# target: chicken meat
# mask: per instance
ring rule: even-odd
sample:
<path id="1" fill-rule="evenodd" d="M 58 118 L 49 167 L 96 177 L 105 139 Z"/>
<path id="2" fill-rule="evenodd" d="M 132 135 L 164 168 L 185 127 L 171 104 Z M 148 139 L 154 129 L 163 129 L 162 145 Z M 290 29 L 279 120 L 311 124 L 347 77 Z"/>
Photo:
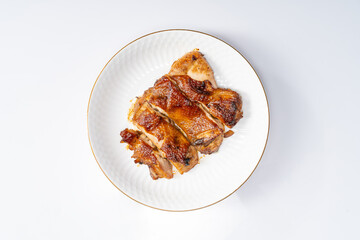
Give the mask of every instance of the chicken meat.
<path id="1" fill-rule="evenodd" d="M 141 131 L 146 135 L 164 157 L 172 163 L 181 174 L 190 170 L 198 163 L 198 154 L 195 148 L 178 129 L 171 124 L 163 117 L 153 109 L 150 106 L 146 101 L 142 101 L 138 98 L 134 108 L 131 119 L 132 123 Z"/>
<path id="2" fill-rule="evenodd" d="M 164 76 L 155 82 L 154 86 L 145 91 L 143 95 L 140 99 L 147 102 L 157 111 L 170 120 L 174 125 L 178 127 L 196 148 L 200 152 L 204 154 L 210 154 L 216 152 L 219 148 L 222 142 L 224 129 L 223 124 L 206 112 L 194 102 L 188 99 L 172 81 L 169 76 Z"/>
<path id="3" fill-rule="evenodd" d="M 158 150 L 149 140 L 142 132 L 129 129 L 124 129 L 120 134 L 122 138 L 121 142 L 128 144 L 130 150 L 135 151 L 131 158 L 135 158 L 134 162 L 136 163 L 148 165 L 151 177 L 155 180 L 159 178 L 165 178 L 169 179 L 173 177 L 172 165 L 169 161 L 164 158 Z"/>
<path id="4" fill-rule="evenodd" d="M 220 88 L 213 88 L 212 84 L 208 80 L 202 81 L 197 81 L 186 75 L 177 75 L 175 76 L 171 76 L 171 79 L 187 97 L 189 99 L 196 102 L 200 103 L 204 109 L 205 109 L 214 117 L 220 120 L 224 124 L 231 129 L 242 117 L 242 101 L 240 95 L 236 92 L 232 90 L 228 89 Z"/>
<path id="5" fill-rule="evenodd" d="M 214 88 L 218 88 L 215 80 L 213 71 L 202 53 L 197 49 L 187 53 L 173 63 L 170 70 L 169 75 L 187 75 L 194 79 L 199 81 L 203 81 L 207 80 L 211 83 Z"/>

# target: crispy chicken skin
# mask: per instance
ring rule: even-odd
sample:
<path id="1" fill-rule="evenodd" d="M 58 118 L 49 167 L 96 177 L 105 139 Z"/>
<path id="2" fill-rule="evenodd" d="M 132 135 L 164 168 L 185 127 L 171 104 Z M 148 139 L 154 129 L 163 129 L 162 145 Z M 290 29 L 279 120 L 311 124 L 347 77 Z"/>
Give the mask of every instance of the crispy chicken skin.
<path id="1" fill-rule="evenodd" d="M 241 96 L 233 90 L 224 88 L 218 88 L 212 69 L 202 53 L 196 49 L 187 53 L 173 63 L 169 72 L 155 82 L 154 86 L 145 91 L 143 95 L 139 97 L 130 111 L 128 118 L 138 130 L 125 129 L 121 132 L 122 142 L 129 145 L 130 150 L 135 151 L 131 158 L 135 158 L 135 163 L 146 164 L 149 168 L 151 177 L 155 180 L 159 178 L 173 178 L 172 165 L 182 174 L 191 170 L 199 161 L 198 152 L 205 154 L 211 154 L 217 151 L 222 143 L 223 139 L 229 137 L 235 133 L 231 130 L 225 131 L 225 126 L 233 128 L 243 116 Z"/>
<path id="2" fill-rule="evenodd" d="M 171 79 L 187 97 L 189 99 L 196 102 L 201 103 L 204 108 L 213 116 L 218 119 L 224 124 L 231 129 L 242 117 L 242 101 L 240 95 L 234 91 L 229 89 L 219 88 L 213 88 L 211 83 L 207 80 L 203 81 L 197 81 L 186 75 L 179 75 L 177 76 L 171 76 Z"/>
<path id="3" fill-rule="evenodd" d="M 188 99 L 170 79 L 168 76 L 164 76 L 156 81 L 155 85 L 147 90 L 142 97 L 143 100 L 148 102 L 151 106 L 166 117 L 170 119 L 174 124 L 180 128 L 190 141 L 196 147 L 198 151 L 204 154 L 210 154 L 217 151 L 223 139 L 223 134 L 224 130 L 223 125 L 208 114 L 194 102 Z"/>
<path id="4" fill-rule="evenodd" d="M 147 102 L 139 98 L 135 104 L 132 118 L 131 118 L 134 125 L 146 135 L 154 145 L 158 148 L 160 153 L 175 166 L 178 171 L 182 174 L 193 168 L 198 162 L 198 154 L 196 150 L 179 130 L 167 121 L 154 110 L 150 106 Z"/>
<path id="5" fill-rule="evenodd" d="M 136 131 L 131 129 L 124 129 L 120 134 L 122 138 L 121 143 L 128 143 L 129 149 L 135 151 L 131 158 L 135 158 L 135 163 L 144 164 L 148 166 L 152 179 L 164 178 L 171 179 L 173 176 L 172 167 L 171 163 L 161 156 L 159 152 L 149 141 L 140 131 Z"/>
<path id="6" fill-rule="evenodd" d="M 175 61 L 172 65 L 170 70 L 169 75 L 187 75 L 194 79 L 199 81 L 203 81 L 207 80 L 211 83 L 214 88 L 218 88 L 215 80 L 213 71 L 208 63 L 202 53 L 195 49 L 195 50 L 185 54 L 184 56 Z"/>

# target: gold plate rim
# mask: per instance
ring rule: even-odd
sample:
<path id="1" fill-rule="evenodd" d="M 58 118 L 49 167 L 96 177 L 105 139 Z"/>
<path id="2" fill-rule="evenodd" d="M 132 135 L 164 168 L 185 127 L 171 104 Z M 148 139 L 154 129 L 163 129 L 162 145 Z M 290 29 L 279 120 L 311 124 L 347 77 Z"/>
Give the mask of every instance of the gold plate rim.
<path id="1" fill-rule="evenodd" d="M 254 68 L 250 63 L 239 51 L 229 44 L 223 40 L 210 34 L 195 30 L 185 29 L 164 29 L 166 30 L 161 30 L 149 33 L 138 38 L 130 42 L 123 47 L 112 56 L 104 66 L 96 79 L 95 83 L 94 83 L 89 97 L 87 111 L 87 130 L 88 138 L 91 150 L 96 161 L 99 167 L 108 180 L 122 193 L 134 201 L 147 207 L 163 211 L 172 212 L 184 212 L 193 211 L 206 208 L 216 204 L 224 200 L 230 196 L 243 186 L 251 176 L 258 166 L 262 158 L 266 148 L 268 140 L 270 128 L 270 114 L 269 105 L 265 89 L 257 73 Z M 101 167 L 99 162 L 96 157 L 91 143 L 89 131 L 89 117 L 88 119 L 90 103 L 93 91 L 99 78 L 104 70 L 114 57 L 124 49 L 131 44 L 147 36 L 163 32 L 167 32 L 169 31 L 186 31 L 198 33 L 206 35 L 214 38 L 224 43 L 229 46 L 233 49 L 244 58 L 251 67 L 256 75 L 261 85 L 264 92 L 265 98 L 267 103 L 268 115 L 268 128 L 267 135 L 263 151 L 258 162 L 253 170 L 243 183 L 231 193 L 219 200 L 213 203 L 198 208 L 181 210 L 171 210 L 154 207 L 141 202 L 135 199 L 128 195 L 118 187 L 110 179 L 105 172 Z"/>

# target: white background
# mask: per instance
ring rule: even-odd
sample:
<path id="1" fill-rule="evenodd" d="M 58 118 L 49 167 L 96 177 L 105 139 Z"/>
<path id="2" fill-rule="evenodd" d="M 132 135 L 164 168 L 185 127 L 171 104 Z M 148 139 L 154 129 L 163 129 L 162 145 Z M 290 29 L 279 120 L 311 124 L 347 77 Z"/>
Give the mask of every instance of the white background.
<path id="1" fill-rule="evenodd" d="M 360 1 L 178 1 L 174 2 L 144 1 L 97 1 L 0 1 L 0 99 L 1 119 L 0 132 L 1 154 L 0 181 L 0 239 L 359 239 L 360 128 L 359 99 L 360 81 Z M 95 79 L 109 58 L 128 42 L 147 33 L 168 28 L 184 28 L 203 31 L 223 39 L 238 49 L 252 64 L 264 84 L 270 105 L 271 125 L 268 145 L 260 165 L 243 187 L 224 201 L 205 209 L 182 213 L 165 212 L 148 208 L 129 199 L 116 189 L 102 173 L 92 155 L 87 138 L 86 117 L 88 98 Z"/>

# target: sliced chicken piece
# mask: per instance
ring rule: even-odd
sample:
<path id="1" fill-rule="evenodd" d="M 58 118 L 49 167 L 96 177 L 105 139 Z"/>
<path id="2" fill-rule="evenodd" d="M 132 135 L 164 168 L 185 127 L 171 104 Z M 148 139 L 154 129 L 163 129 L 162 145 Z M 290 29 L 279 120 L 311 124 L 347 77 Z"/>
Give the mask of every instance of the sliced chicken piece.
<path id="1" fill-rule="evenodd" d="M 199 81 L 203 81 L 207 80 L 211 83 L 214 88 L 218 88 L 215 80 L 213 71 L 205 58 L 201 52 L 197 49 L 194 50 L 188 53 L 174 62 L 171 67 L 169 75 L 187 75 L 194 79 Z"/>
<path id="2" fill-rule="evenodd" d="M 199 103 L 213 116 L 220 120 L 224 124 L 231 129 L 242 117 L 242 101 L 240 95 L 234 91 L 229 89 L 219 88 L 213 88 L 211 82 L 206 80 L 204 81 L 197 81 L 186 75 L 179 75 L 177 76 L 171 76 L 171 79 L 190 100 L 195 101 Z"/>
<path id="3" fill-rule="evenodd" d="M 146 137 L 142 132 L 129 129 L 124 129 L 120 134 L 122 138 L 121 143 L 128 143 L 129 149 L 135 151 L 131 158 L 135 158 L 135 163 L 144 164 L 148 166 L 152 179 L 165 178 L 170 179 L 173 177 L 172 166 L 170 162 L 161 156 L 159 152 Z"/>
<path id="4" fill-rule="evenodd" d="M 155 82 L 154 87 L 148 89 L 141 98 L 141 101 L 147 101 L 151 106 L 153 108 L 166 117 L 179 128 L 196 148 L 200 152 L 204 154 L 210 154 L 217 151 L 221 144 L 223 139 L 224 127 L 221 122 L 215 119 L 195 103 L 188 99 L 186 97 L 180 90 L 170 79 L 168 76 L 164 76 Z"/>
<path id="5" fill-rule="evenodd" d="M 145 101 L 138 99 L 135 105 L 131 118 L 133 124 L 147 136 L 163 156 L 172 163 L 181 174 L 190 170 L 198 163 L 198 154 L 196 150 L 180 131 L 161 116 Z"/>

